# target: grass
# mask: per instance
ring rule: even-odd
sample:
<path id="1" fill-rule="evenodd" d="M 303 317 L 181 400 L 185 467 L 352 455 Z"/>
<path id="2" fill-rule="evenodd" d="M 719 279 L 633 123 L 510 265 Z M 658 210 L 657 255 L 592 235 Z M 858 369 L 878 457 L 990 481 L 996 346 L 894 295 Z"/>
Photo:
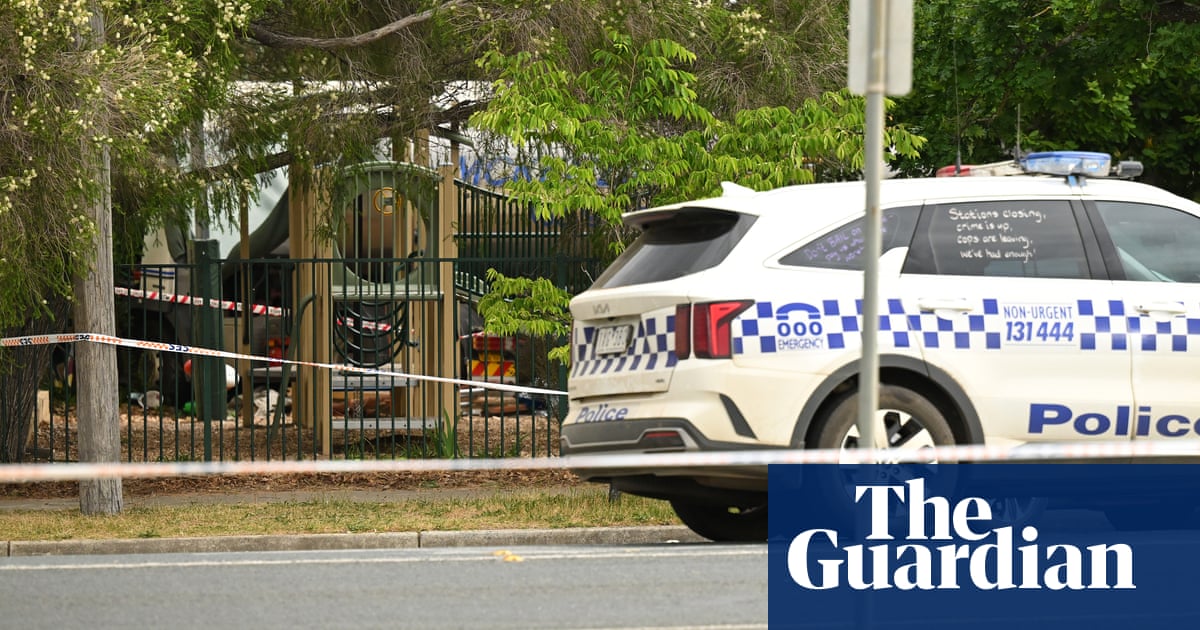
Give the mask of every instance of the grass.
<path id="1" fill-rule="evenodd" d="M 88 539 L 141 538 L 323 533 L 353 533 L 496 529 L 551 528 L 680 524 L 666 502 L 625 495 L 611 503 L 605 487 L 582 487 L 563 493 L 525 492 L 470 498 L 407 499 L 394 502 L 368 502 L 341 500 L 222 504 L 204 503 L 128 508 L 119 516 L 82 516 L 77 509 L 0 511 L 0 539 L 30 541 Z"/>

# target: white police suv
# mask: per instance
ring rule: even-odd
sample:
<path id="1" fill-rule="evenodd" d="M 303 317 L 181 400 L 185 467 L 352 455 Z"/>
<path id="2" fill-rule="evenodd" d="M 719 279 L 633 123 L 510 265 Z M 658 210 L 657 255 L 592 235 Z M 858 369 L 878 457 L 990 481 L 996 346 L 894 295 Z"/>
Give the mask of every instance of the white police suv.
<path id="1" fill-rule="evenodd" d="M 881 363 L 877 445 L 898 448 L 977 443 L 1012 445 L 1042 441 L 1200 439 L 1200 217 L 1200 205 L 1150 186 L 1119 179 L 1142 170 L 1136 162 L 1113 165 L 1105 153 L 1068 152 L 1030 155 L 1018 163 L 1021 175 L 888 180 L 881 184 L 882 232 L 878 344 Z M 629 213 L 624 219 L 643 234 L 590 288 L 571 302 L 574 326 L 569 387 L 570 411 L 562 430 L 562 453 L 581 454 L 782 448 L 837 448 L 857 445 L 856 398 L 862 323 L 863 182 L 795 186 L 759 193 L 731 185 L 722 197 Z M 684 523 L 703 536 L 721 541 L 766 538 L 766 468 L 735 468 L 577 471 L 628 493 L 669 500 Z M 996 171 L 975 167 L 971 176 Z"/>

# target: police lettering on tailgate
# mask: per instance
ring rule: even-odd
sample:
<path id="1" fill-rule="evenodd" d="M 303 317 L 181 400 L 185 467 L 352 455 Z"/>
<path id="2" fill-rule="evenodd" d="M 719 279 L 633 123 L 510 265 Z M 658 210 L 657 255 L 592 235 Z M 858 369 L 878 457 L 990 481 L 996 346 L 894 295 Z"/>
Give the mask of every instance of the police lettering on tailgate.
<path id="1" fill-rule="evenodd" d="M 602 422 L 624 420 L 630 409 L 623 407 L 613 407 L 604 402 L 602 404 L 590 406 L 583 406 L 580 410 L 575 422 L 583 423 Z"/>

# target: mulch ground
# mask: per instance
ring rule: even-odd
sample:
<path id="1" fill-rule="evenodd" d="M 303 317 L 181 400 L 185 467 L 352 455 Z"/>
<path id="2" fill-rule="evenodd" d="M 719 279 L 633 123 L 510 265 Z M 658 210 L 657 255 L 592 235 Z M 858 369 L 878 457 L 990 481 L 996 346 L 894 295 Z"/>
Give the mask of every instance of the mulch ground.
<path id="1" fill-rule="evenodd" d="M 350 473 L 214 476 L 161 479 L 127 479 L 122 482 L 123 493 L 131 497 L 147 496 L 226 493 L 354 490 L 412 490 L 438 488 L 489 488 L 493 489 L 580 486 L 586 483 L 567 471 L 539 471 L 472 471 L 429 473 Z M 33 499 L 50 498 L 68 498 L 78 496 L 78 484 L 74 482 L 40 482 L 27 484 L 0 484 L 0 497 Z"/>
<path id="2" fill-rule="evenodd" d="M 346 473 L 216 476 L 157 479 L 124 479 L 123 492 L 132 497 L 171 494 L 350 490 L 403 490 L 476 487 L 497 489 L 585 485 L 579 478 L 566 470 L 506 470 L 405 473 Z M 498 416 L 467 416 L 460 420 L 456 437 L 461 457 L 543 457 L 557 453 L 558 423 L 544 417 L 527 414 L 505 414 Z M 203 424 L 170 411 L 150 412 L 122 405 L 122 461 L 201 461 L 203 452 Z M 243 427 L 236 421 L 214 423 L 212 450 L 216 459 L 248 461 L 289 459 L 314 459 L 315 444 L 312 430 L 298 427 L 289 420 L 272 436 L 265 426 Z M 432 458 L 432 436 L 384 431 L 335 431 L 331 450 L 333 459 L 376 458 Z M 31 445 L 39 450 L 38 463 L 78 461 L 77 420 L 72 409 L 38 425 Z M 77 482 L 42 482 L 25 484 L 0 484 L 0 497 L 23 498 L 57 498 L 78 496 Z"/>

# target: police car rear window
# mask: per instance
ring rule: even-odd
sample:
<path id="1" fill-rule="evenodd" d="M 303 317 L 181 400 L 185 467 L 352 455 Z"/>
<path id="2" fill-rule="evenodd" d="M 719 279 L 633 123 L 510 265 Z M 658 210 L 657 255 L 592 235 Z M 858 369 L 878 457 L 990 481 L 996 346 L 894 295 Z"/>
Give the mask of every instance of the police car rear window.
<path id="1" fill-rule="evenodd" d="M 866 236 L 863 217 L 837 228 L 785 255 L 779 261 L 782 265 L 851 270 L 863 270 L 862 254 L 865 248 Z M 885 208 L 881 213 L 881 254 L 897 247 L 907 247 L 912 239 L 920 208 L 916 207 Z"/>
<path id="2" fill-rule="evenodd" d="M 754 222 L 755 217 L 734 212 L 689 207 L 661 214 L 646 215 L 634 219 L 643 232 L 635 241 L 593 284 L 593 288 L 617 287 L 669 280 L 712 268 L 721 263 Z"/>

